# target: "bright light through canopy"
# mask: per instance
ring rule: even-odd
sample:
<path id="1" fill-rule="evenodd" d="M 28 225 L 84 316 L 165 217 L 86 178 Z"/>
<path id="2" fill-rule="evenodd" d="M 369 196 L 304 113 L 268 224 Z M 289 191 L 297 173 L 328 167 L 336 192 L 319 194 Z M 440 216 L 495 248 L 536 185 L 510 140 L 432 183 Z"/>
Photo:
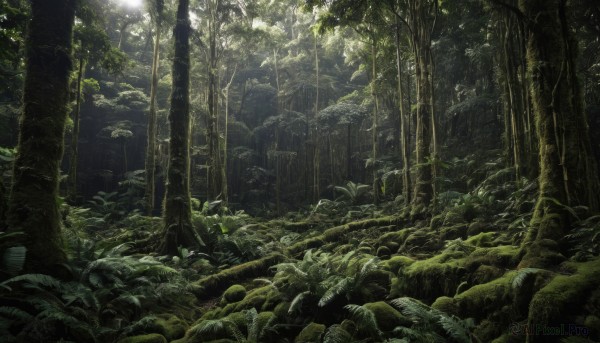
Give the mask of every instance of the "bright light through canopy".
<path id="1" fill-rule="evenodd" d="M 129 7 L 134 8 L 140 7 L 142 5 L 142 1 L 144 0 L 119 0 L 121 3 Z"/>

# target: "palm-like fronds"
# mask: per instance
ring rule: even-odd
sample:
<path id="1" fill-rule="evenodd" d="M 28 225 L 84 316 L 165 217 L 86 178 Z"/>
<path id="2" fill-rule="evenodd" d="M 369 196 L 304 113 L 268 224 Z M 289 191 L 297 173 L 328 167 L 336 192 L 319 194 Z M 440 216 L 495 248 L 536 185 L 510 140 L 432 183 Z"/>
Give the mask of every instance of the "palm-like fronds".
<path id="1" fill-rule="evenodd" d="M 360 305 L 350 304 L 343 307 L 349 311 L 353 319 L 359 327 L 359 328 L 365 332 L 378 337 L 381 337 L 382 333 L 378 326 L 375 316 L 373 312 L 367 308 Z"/>

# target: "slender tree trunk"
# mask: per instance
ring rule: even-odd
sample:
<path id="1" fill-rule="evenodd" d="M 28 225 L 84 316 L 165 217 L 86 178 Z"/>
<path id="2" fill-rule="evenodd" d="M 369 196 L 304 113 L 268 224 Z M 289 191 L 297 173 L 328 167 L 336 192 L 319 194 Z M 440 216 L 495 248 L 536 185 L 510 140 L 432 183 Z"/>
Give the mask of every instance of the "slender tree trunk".
<path id="1" fill-rule="evenodd" d="M 147 135 L 147 143 L 145 165 L 146 177 L 145 200 L 145 207 L 147 215 L 151 215 L 154 209 L 155 191 L 156 148 L 156 140 L 157 132 L 156 128 L 157 114 L 157 101 L 158 75 L 160 60 L 159 51 L 160 53 L 160 40 L 161 22 L 157 17 L 155 40 L 153 52 L 152 73 L 151 79 L 150 101 L 148 122 Z M 158 16 L 162 15 L 159 12 Z"/>
<path id="2" fill-rule="evenodd" d="M 410 173 L 409 148 L 407 114 L 405 113 L 404 100 L 404 91 L 402 81 L 402 63 L 400 41 L 400 22 L 397 18 L 396 25 L 397 30 L 396 35 L 396 48 L 397 70 L 398 94 L 398 102 L 400 118 L 400 143 L 403 166 L 402 173 L 402 177 L 403 183 L 402 192 L 404 200 L 404 205 L 407 206 L 410 201 L 410 186 L 411 188 Z"/>
<path id="3" fill-rule="evenodd" d="M 189 12 L 189 0 L 178 0 L 177 19 L 174 31 L 174 37 L 175 45 L 173 63 L 173 83 L 171 97 L 171 106 L 169 116 L 170 131 L 169 162 L 167 173 L 166 195 L 164 209 L 164 234 L 159 251 L 166 254 L 176 254 L 178 246 L 195 247 L 203 243 L 193 229 L 191 218 L 191 200 L 189 188 L 190 183 L 189 176 L 189 145 L 190 123 L 189 96 L 189 69 L 190 65 L 189 42 L 190 31 Z"/>
<path id="4" fill-rule="evenodd" d="M 376 66 L 377 60 L 377 42 L 375 36 L 374 30 L 371 45 L 372 70 L 371 91 L 371 95 L 373 99 L 372 124 L 372 135 L 371 139 L 372 149 L 372 176 L 373 200 L 376 205 L 380 200 L 380 193 L 379 180 L 377 172 L 378 134 L 378 100 L 376 83 L 377 81 L 377 70 Z"/>
<path id="5" fill-rule="evenodd" d="M 229 90 L 232 83 L 236 74 L 237 66 L 233 72 L 229 81 L 224 90 L 225 114 L 225 126 L 224 130 L 223 151 L 223 159 L 221 171 L 221 178 L 223 183 L 222 190 L 223 188 L 222 198 L 225 203 L 229 202 L 228 201 L 228 180 L 227 176 L 228 154 L 228 135 L 229 113 Z"/>
<path id="6" fill-rule="evenodd" d="M 78 140 L 80 128 L 81 93 L 82 89 L 82 80 L 85 68 L 84 52 L 81 52 L 79 58 L 79 62 L 77 78 L 77 90 L 75 110 L 73 114 L 73 130 L 71 139 L 68 184 L 68 196 L 71 202 L 75 202 L 77 195 L 77 174 L 78 152 Z"/>
<path id="7" fill-rule="evenodd" d="M 52 267 L 66 261 L 61 234 L 61 219 L 58 203 L 59 164 L 62 158 L 64 146 L 64 133 L 69 97 L 69 79 L 72 66 L 71 54 L 75 4 L 74 0 L 31 0 L 31 19 L 28 30 L 26 56 L 26 73 L 23 98 L 24 108 L 20 124 L 18 151 L 14 164 L 12 189 L 7 217 L 7 223 L 10 231 L 21 231 L 25 233 L 24 244 L 28 251 L 25 266 L 25 271 L 46 272 L 53 271 Z"/>
<path id="8" fill-rule="evenodd" d="M 314 39 L 315 67 L 316 85 L 316 92 L 314 110 L 314 116 L 315 124 L 318 127 L 314 130 L 315 132 L 314 168 L 313 172 L 314 176 L 314 202 L 318 201 L 320 197 L 320 144 L 319 140 L 320 136 L 319 130 L 317 122 L 317 117 L 319 109 L 319 90 L 320 86 L 319 83 L 320 79 L 319 70 L 319 60 L 317 40 L 317 36 L 315 34 Z"/>
<path id="9" fill-rule="evenodd" d="M 549 240 L 560 241 L 569 230 L 571 219 L 566 207 L 587 206 L 593 213 L 598 209 L 600 189 L 595 161 L 592 154 L 587 122 L 584 111 L 582 93 L 577 76 L 576 64 L 577 44 L 567 22 L 567 9 L 565 0 L 521 0 L 518 5 L 528 20 L 528 42 L 527 46 L 528 76 L 532 83 L 532 99 L 539 144 L 540 173 L 539 178 L 539 194 L 530 230 L 525 241 L 527 253 L 522 264 L 542 266 L 553 265 L 559 260 L 555 248 L 547 243 Z"/>

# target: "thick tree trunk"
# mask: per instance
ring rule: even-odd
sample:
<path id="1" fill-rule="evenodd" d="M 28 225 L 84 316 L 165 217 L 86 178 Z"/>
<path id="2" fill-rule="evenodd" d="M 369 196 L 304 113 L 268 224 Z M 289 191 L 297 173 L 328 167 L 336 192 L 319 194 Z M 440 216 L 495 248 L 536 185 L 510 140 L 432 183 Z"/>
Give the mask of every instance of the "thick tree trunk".
<path id="1" fill-rule="evenodd" d="M 167 173 L 166 195 L 164 209 L 164 235 L 159 251 L 166 254 L 176 254 L 178 246 L 190 247 L 199 246 L 202 242 L 193 229 L 191 218 L 191 200 L 189 188 L 189 145 L 190 123 L 189 96 L 189 73 L 190 61 L 189 46 L 190 26 L 188 9 L 190 0 L 178 0 L 177 19 L 174 31 L 175 50 L 173 61 L 173 83 L 171 97 L 171 106 L 169 115 L 170 131 L 169 162 Z"/>
<path id="2" fill-rule="evenodd" d="M 26 271 L 49 272 L 52 266 L 62 263 L 66 260 L 61 234 L 61 219 L 58 203 L 59 164 L 62 158 L 64 146 L 64 131 L 69 98 L 69 79 L 72 66 L 71 54 L 75 4 L 75 0 L 31 0 L 31 19 L 28 30 L 26 54 L 27 58 L 24 91 L 24 109 L 20 124 L 20 131 L 17 156 L 14 163 L 13 182 L 7 219 L 9 230 L 25 232 L 24 244 L 28 250 L 25 266 Z"/>
<path id="3" fill-rule="evenodd" d="M 145 207 L 147 215 L 151 215 L 154 209 L 155 191 L 156 148 L 156 138 L 157 102 L 158 74 L 160 59 L 159 53 L 160 49 L 160 32 L 161 28 L 160 19 L 157 18 L 155 39 L 153 55 L 150 97 L 150 101 L 147 134 L 147 144 L 145 164 L 146 177 L 145 200 Z"/>
<path id="4" fill-rule="evenodd" d="M 600 190 L 595 161 L 592 156 L 588 128 L 583 107 L 582 95 L 576 72 L 576 58 L 577 44 L 567 23 L 566 0 L 521 0 L 519 6 L 528 21 L 529 38 L 527 48 L 528 74 L 532 84 L 532 99 L 535 119 L 539 142 L 539 156 L 540 166 L 539 183 L 540 191 L 530 230 L 525 242 L 527 253 L 522 264 L 544 266 L 556 263 L 561 258 L 557 255 L 556 246 L 550 242 L 562 240 L 570 225 L 568 207 L 585 206 L 595 212 L 598 208 L 598 196 Z"/>

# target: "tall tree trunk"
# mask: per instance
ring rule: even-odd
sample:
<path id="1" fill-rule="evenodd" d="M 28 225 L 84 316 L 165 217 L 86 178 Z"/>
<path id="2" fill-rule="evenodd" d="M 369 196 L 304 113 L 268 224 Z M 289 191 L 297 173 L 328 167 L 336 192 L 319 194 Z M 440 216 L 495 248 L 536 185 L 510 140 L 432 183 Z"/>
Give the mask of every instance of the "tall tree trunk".
<path id="1" fill-rule="evenodd" d="M 315 125 L 317 125 L 316 129 L 314 130 L 315 134 L 314 164 L 313 173 L 314 190 L 314 194 L 313 198 L 316 203 L 320 198 L 320 144 L 319 139 L 320 131 L 319 133 L 318 122 L 317 117 L 319 109 L 319 90 L 320 86 L 319 83 L 320 79 L 319 70 L 319 57 L 318 52 L 317 37 L 315 33 L 314 40 L 315 66 L 316 88 L 316 92 L 314 108 L 314 117 Z"/>
<path id="2" fill-rule="evenodd" d="M 28 250 L 25 265 L 26 271 L 47 272 L 52 270 L 52 266 L 62 263 L 66 260 L 61 234 L 61 218 L 58 205 L 59 164 L 62 158 L 64 146 L 64 131 L 69 98 L 69 79 L 72 66 L 71 54 L 75 4 L 75 0 L 31 0 L 31 19 L 28 30 L 26 55 L 27 59 L 23 101 L 24 109 L 21 117 L 18 150 L 13 171 L 13 182 L 7 218 L 7 223 L 10 231 L 21 231 L 25 233 L 24 244 Z"/>
<path id="3" fill-rule="evenodd" d="M 377 70 L 376 66 L 377 60 L 377 42 L 375 37 L 376 33 L 372 30 L 371 53 L 372 63 L 371 70 L 372 74 L 371 87 L 371 95 L 373 100 L 372 123 L 372 135 L 371 139 L 372 149 L 372 177 L 373 199 L 375 204 L 379 203 L 380 197 L 379 179 L 377 173 L 378 133 L 378 100 L 376 84 L 377 80 Z"/>
<path id="4" fill-rule="evenodd" d="M 413 50 L 415 55 L 415 65 L 416 69 L 415 78 L 417 90 L 417 101 L 415 139 L 416 158 L 414 190 L 413 194 L 411 215 L 418 215 L 426 211 L 432 200 L 433 196 L 432 173 L 432 159 L 430 147 L 432 139 L 432 91 L 431 68 L 431 32 L 433 24 L 430 18 L 431 1 L 423 0 L 412 0 L 410 4 L 410 20 L 412 35 Z"/>
<path id="5" fill-rule="evenodd" d="M 400 142 L 402 161 L 403 162 L 402 177 L 403 184 L 402 189 L 402 193 L 404 200 L 404 205 L 407 206 L 410 200 L 410 189 L 411 185 L 410 176 L 409 151 L 409 143 L 408 120 L 404 105 L 404 90 L 402 82 L 402 63 L 400 41 L 400 22 L 397 17 L 396 26 L 396 48 L 397 70 L 398 94 L 398 103 L 400 119 Z"/>
<path id="6" fill-rule="evenodd" d="M 157 13 L 155 40 L 153 52 L 152 70 L 150 96 L 150 101 L 147 134 L 147 143 L 145 165 L 146 178 L 145 197 L 145 207 L 147 215 L 151 215 L 154 209 L 155 199 L 155 180 L 156 158 L 156 140 L 157 132 L 156 128 L 157 116 L 157 101 L 158 75 L 160 60 L 159 54 L 160 50 L 161 13 Z"/>
<path id="7" fill-rule="evenodd" d="M 539 195 L 528 235 L 525 241 L 527 253 L 522 264 L 543 266 L 555 264 L 559 259 L 555 246 L 547 242 L 562 240 L 569 228 L 571 220 L 567 207 L 584 206 L 595 212 L 598 208 L 600 189 L 595 161 L 591 152 L 588 128 L 584 111 L 582 93 L 577 77 L 576 66 L 577 43 L 567 23 L 566 0 L 520 0 L 519 6 L 528 22 L 528 42 L 527 46 L 528 76 L 532 83 L 532 98 L 536 128 L 538 133 L 540 170 L 539 179 Z"/>
<path id="8" fill-rule="evenodd" d="M 71 202 L 75 202 L 77 195 L 77 174 L 78 152 L 78 140 L 80 128 L 81 93 L 82 89 L 82 81 L 85 68 L 85 63 L 84 52 L 80 52 L 77 79 L 77 89 L 75 110 L 73 114 L 73 130 L 71 138 L 68 183 L 68 196 Z"/>
<path id="9" fill-rule="evenodd" d="M 217 39 L 217 9 L 218 6 L 216 1 L 211 0 L 209 3 L 210 10 L 209 31 L 209 73 L 208 77 L 209 83 L 207 132 L 207 136 L 209 151 L 209 196 L 214 199 L 218 197 L 223 191 L 223 185 L 221 177 L 221 162 L 220 145 L 218 125 L 218 82 Z"/>
<path id="10" fill-rule="evenodd" d="M 189 46 L 190 26 L 188 9 L 190 0 L 178 0 L 177 19 L 174 31 L 175 50 L 173 61 L 173 80 L 169 118 L 170 130 L 169 163 L 167 171 L 166 195 L 164 209 L 164 236 L 159 249 L 161 253 L 170 254 L 176 254 L 178 246 L 191 247 L 201 245 L 202 242 L 193 229 L 191 218 L 191 200 L 189 188 L 189 145 L 190 123 L 189 98 L 189 73 L 190 61 Z"/>

